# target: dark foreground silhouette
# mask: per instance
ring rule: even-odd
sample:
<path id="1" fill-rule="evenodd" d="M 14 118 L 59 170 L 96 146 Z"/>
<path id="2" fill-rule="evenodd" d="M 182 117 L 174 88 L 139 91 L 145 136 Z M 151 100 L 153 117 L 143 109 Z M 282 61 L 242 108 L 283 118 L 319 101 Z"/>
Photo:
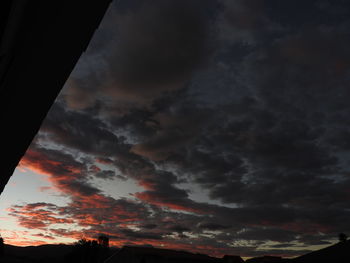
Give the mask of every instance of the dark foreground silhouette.
<path id="1" fill-rule="evenodd" d="M 2 142 L 2 151 L 6 153 L 2 155 L 2 162 L 0 168 L 0 194 L 38 131 L 46 115 L 81 55 L 85 50 L 94 32 L 106 12 L 111 0 L 86 1 L 82 0 L 46 0 L 24 1 L 0 0 L 0 88 L 0 122 L 2 126 L 0 133 L 1 138 L 8 138 Z"/>
<path id="2" fill-rule="evenodd" d="M 49 245 L 22 247 L 18 247 L 9 245 L 5 245 L 4 250 L 4 255 L 0 258 L 0 262 L 13 263 L 53 263 L 64 262 L 87 263 L 122 263 L 211 263 L 242 263 L 245 261 L 239 256 L 231 256 L 227 255 L 221 258 L 210 257 L 206 255 L 174 250 L 153 248 L 154 247 L 133 247 L 127 246 L 120 249 L 114 248 L 109 249 L 108 256 L 102 246 L 96 241 L 80 241 L 75 245 Z M 312 263 L 316 262 L 345 263 L 350 263 L 350 240 L 348 240 L 292 259 L 269 256 L 257 257 L 246 260 L 247 263 Z M 102 248 L 102 256 L 101 258 L 101 251 L 98 247 Z"/>

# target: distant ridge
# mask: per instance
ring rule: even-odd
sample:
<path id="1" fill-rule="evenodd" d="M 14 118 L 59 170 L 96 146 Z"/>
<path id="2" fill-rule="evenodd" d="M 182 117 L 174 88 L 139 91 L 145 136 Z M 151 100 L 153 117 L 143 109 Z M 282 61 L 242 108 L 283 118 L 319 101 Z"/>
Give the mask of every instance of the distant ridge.
<path id="1" fill-rule="evenodd" d="M 202 254 L 195 254 L 190 252 L 167 249 L 163 249 L 151 247 L 125 246 L 105 261 L 105 263 L 126 263 L 131 262 L 135 263 L 140 262 L 140 263 L 147 262 L 171 262 L 194 263 L 198 262 L 205 263 L 218 263 L 222 262 L 221 259 L 212 257 Z"/>
<path id="2" fill-rule="evenodd" d="M 0 259 L 0 262 L 8 263 L 17 262 L 15 263 L 27 262 L 25 263 L 37 262 L 40 260 L 42 260 L 38 262 L 47 262 L 54 263 L 63 262 L 65 255 L 72 249 L 72 245 L 56 244 L 58 245 L 51 244 L 47 244 L 47 245 L 19 247 L 11 245 L 5 245 L 5 254 L 4 258 Z"/>
<path id="3" fill-rule="evenodd" d="M 140 247 L 126 246 L 120 249 L 112 248 L 112 256 L 105 261 L 109 263 L 143 263 L 142 260 L 152 259 L 157 261 L 164 259 L 168 260 L 167 262 L 172 262 L 191 263 L 195 262 L 206 263 L 240 263 L 244 262 L 239 256 L 226 256 L 222 258 L 211 257 L 207 255 L 175 250 L 149 247 Z M 73 246 L 61 244 L 49 244 L 47 245 L 20 247 L 9 245 L 5 245 L 5 257 L 1 258 L 0 262 L 9 263 L 26 263 L 47 262 L 52 263 L 65 262 L 64 256 L 71 251 Z M 324 262 L 331 263 L 350 263 L 350 239 L 349 241 L 341 242 L 319 250 L 292 259 L 269 256 L 257 257 L 249 259 L 245 262 L 260 263 L 320 263 Z"/>

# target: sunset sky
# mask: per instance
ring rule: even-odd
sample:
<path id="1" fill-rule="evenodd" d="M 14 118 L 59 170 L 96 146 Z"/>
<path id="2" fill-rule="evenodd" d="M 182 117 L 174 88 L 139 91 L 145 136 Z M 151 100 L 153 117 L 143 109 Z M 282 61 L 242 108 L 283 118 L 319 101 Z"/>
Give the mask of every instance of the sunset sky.
<path id="1" fill-rule="evenodd" d="M 51 243 L 71 243 L 83 237 L 93 238 L 102 233 L 109 235 L 112 245 L 146 245 L 187 250 L 219 256 L 226 254 L 237 254 L 248 257 L 268 254 L 294 256 L 335 243 L 339 232 L 350 233 L 350 4 L 347 0 L 121 0 L 112 3 L 87 50 L 80 59 L 0 198 L 0 232 L 6 243 L 24 246 Z"/>

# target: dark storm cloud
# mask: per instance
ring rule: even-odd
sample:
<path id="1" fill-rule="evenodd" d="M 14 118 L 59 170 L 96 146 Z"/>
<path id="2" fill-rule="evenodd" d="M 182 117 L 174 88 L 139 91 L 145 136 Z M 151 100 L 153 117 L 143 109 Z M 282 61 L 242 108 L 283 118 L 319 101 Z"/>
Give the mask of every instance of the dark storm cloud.
<path id="1" fill-rule="evenodd" d="M 278 1 L 127 1 L 109 11 L 109 16 L 67 85 L 66 89 L 49 113 L 36 141 L 23 159 L 23 164 L 48 174 L 53 182 L 72 198 L 71 206 L 56 208 L 61 216 L 68 215 L 82 227 L 91 227 L 87 233 L 94 235 L 103 230 L 125 244 L 131 240 L 154 245 L 164 244 L 172 248 L 208 250 L 252 256 L 270 253 L 278 255 L 296 255 L 304 252 L 287 249 L 295 243 L 301 246 L 327 244 L 340 232 L 349 231 L 349 148 L 350 142 L 349 103 L 350 53 L 349 20 L 345 15 L 349 9 L 344 0 L 332 4 L 325 1 L 283 1 L 283 5 Z M 124 199 L 117 200 L 107 196 L 89 181 L 92 176 L 102 179 L 131 179 L 144 189 Z M 36 221 L 27 221 L 23 213 L 22 224 L 47 228 L 50 221 L 41 225 Z M 77 236 L 66 231 L 55 231 L 62 236 Z M 269 240 L 279 244 L 263 248 Z M 31 209 L 40 209 L 43 204 L 33 204 Z"/>
<path id="2" fill-rule="evenodd" d="M 139 226 L 146 229 L 153 229 L 157 227 L 157 225 L 155 224 L 147 224 Z"/>
<path id="3" fill-rule="evenodd" d="M 168 229 L 175 232 L 183 233 L 181 232 L 188 232 L 192 230 L 188 228 L 180 225 L 176 225 L 171 227 Z"/>
<path id="4" fill-rule="evenodd" d="M 215 223 L 203 223 L 199 224 L 199 226 L 200 229 L 215 230 L 213 231 L 218 230 L 223 230 L 228 228 L 230 227 L 222 225 Z"/>
<path id="5" fill-rule="evenodd" d="M 173 1 L 169 0 L 163 1 L 156 1 L 131 1 L 127 8 L 123 8 L 123 4 L 112 6 L 108 18 L 101 26 L 101 30 L 96 34 L 95 39 L 80 63 L 84 62 L 90 66 L 82 66 L 74 72 L 67 86 L 64 97 L 71 107 L 80 109 L 94 104 L 93 96 L 105 91 L 121 104 L 150 102 L 164 92 L 183 88 L 193 72 L 202 67 L 211 54 L 213 38 L 211 25 L 217 11 L 217 1 Z M 94 60 L 94 64 L 89 61 Z M 104 42 L 108 44 L 100 44 Z"/>
<path id="6" fill-rule="evenodd" d="M 285 27 L 297 30 L 303 27 L 317 26 L 326 24 L 331 25 L 335 25 L 339 24 L 339 21 L 346 21 L 349 10 L 346 1 L 339 1 L 336 5 L 332 5 L 331 2 L 327 1 L 311 0 L 306 2 L 304 1 L 296 1 L 288 0 L 283 2 L 276 0 L 264 1 L 265 3 L 264 10 L 270 19 L 276 23 L 280 24 Z M 296 14 L 298 14 L 298 18 L 296 19 Z"/>
<path id="7" fill-rule="evenodd" d="M 270 241 L 285 242 L 290 242 L 295 240 L 297 235 L 297 233 L 292 231 L 281 229 L 280 228 L 266 227 L 262 228 L 261 226 L 258 227 L 245 229 L 240 233 L 237 236 L 238 239 L 253 240 L 266 240 L 266 236 L 268 236 Z"/>
<path id="8" fill-rule="evenodd" d="M 300 241 L 302 241 L 304 243 L 314 245 L 327 245 L 332 243 L 330 242 L 325 240 L 333 238 L 327 235 L 321 237 L 316 235 L 305 235 L 301 237 Z"/>
<path id="9" fill-rule="evenodd" d="M 73 181 L 74 180 L 67 182 L 67 184 L 62 186 L 72 191 L 78 192 L 86 196 L 91 196 L 100 192 L 100 190 L 92 186 L 85 182 Z"/>
<path id="10" fill-rule="evenodd" d="M 145 239 L 150 239 L 159 240 L 163 239 L 162 235 L 160 234 L 152 233 L 148 233 L 144 231 L 134 231 L 130 229 L 126 229 L 122 231 L 126 236 L 126 237 L 130 238 Z"/>
<path id="11" fill-rule="evenodd" d="M 265 14 L 263 9 L 265 4 L 263 1 L 253 0 L 249 1 L 239 0 L 229 1 L 231 0 L 222 0 L 223 6 L 224 4 L 223 19 L 225 21 L 221 21 L 224 26 L 228 26 L 231 27 L 226 30 L 233 30 L 234 33 L 241 37 L 248 34 L 250 35 L 257 34 L 257 29 L 263 29 L 267 26 L 268 22 L 268 18 Z M 231 34 L 231 32 L 225 32 Z"/>
<path id="12" fill-rule="evenodd" d="M 93 175 L 95 176 L 95 177 L 107 180 L 109 180 L 107 179 L 111 180 L 115 178 L 117 178 L 124 181 L 128 179 L 127 178 L 119 174 L 117 174 L 113 171 L 109 170 L 103 170 L 105 171 L 101 171 Z"/>
<path id="13" fill-rule="evenodd" d="M 117 49 L 111 60 L 111 72 L 122 92 L 133 94 L 138 97 L 142 94 L 147 96 L 152 95 L 152 91 L 159 89 L 163 89 L 174 83 L 182 82 L 187 75 L 200 64 L 208 53 L 207 41 L 208 33 L 208 17 L 205 17 L 202 13 L 203 8 L 198 9 L 198 5 L 203 5 L 210 6 L 208 1 L 162 1 L 142 2 L 133 9 L 121 16 L 117 44 Z"/>
<path id="14" fill-rule="evenodd" d="M 247 54 L 238 75 L 244 77 L 239 84 L 252 86 L 251 93 L 256 99 L 246 103 L 228 105 L 223 113 L 218 107 L 215 118 L 219 123 L 201 129 L 200 134 L 195 135 L 196 141 L 190 143 L 190 147 L 179 143 L 172 134 L 173 130 L 168 131 L 163 128 L 160 133 L 163 138 L 167 138 L 166 143 L 145 143 L 133 148 L 135 152 L 153 160 L 161 160 L 156 156 L 160 153 L 161 158 L 168 158 L 183 173 L 187 173 L 194 181 L 209 189 L 211 197 L 229 203 L 245 204 L 252 207 L 274 205 L 275 212 L 269 211 L 277 221 L 283 220 L 277 216 L 288 210 L 286 220 L 307 220 L 307 215 L 298 209 L 294 211 L 293 207 L 323 207 L 346 200 L 346 191 L 336 192 L 342 188 L 341 183 L 326 177 L 341 172 L 338 156 L 334 154 L 333 145 L 328 144 L 325 138 L 334 132 L 341 123 L 328 113 L 331 108 L 341 119 L 348 110 L 343 99 L 347 98 L 346 86 L 342 83 L 348 79 L 346 71 L 348 53 L 345 47 L 349 37 L 337 29 L 325 30 L 316 28 L 298 32 L 291 36 L 289 31 L 283 36 L 259 48 L 252 54 Z M 334 215 L 338 218 L 343 218 L 346 213 L 339 209 Z M 171 142 L 175 145 L 172 149 L 166 148 Z M 159 151 L 158 147 L 164 147 L 167 153 Z M 334 222 L 322 223 L 335 226 Z M 330 214 L 321 218 L 330 218 Z M 314 222 L 323 220 L 314 218 Z M 289 217 L 290 212 L 296 216 Z M 187 119 L 188 113 L 182 118 Z"/>
<path id="15" fill-rule="evenodd" d="M 106 125 L 99 119 L 89 114 L 64 109 L 58 102 L 51 109 L 48 116 L 45 120 L 40 131 L 46 133 L 49 138 L 48 139 L 58 144 L 90 154 L 94 154 L 100 157 L 107 157 L 111 156 L 117 152 L 123 150 L 129 146 L 123 143 L 123 137 L 118 137 L 109 130 Z"/>
<path id="16" fill-rule="evenodd" d="M 173 110 L 173 112 L 166 112 L 155 114 L 153 117 L 153 121 L 158 124 L 156 133 L 148 138 L 146 142 L 138 144 L 132 147 L 132 151 L 140 155 L 147 157 L 152 160 L 161 160 L 167 158 L 173 150 L 175 150 L 181 146 L 188 145 L 198 136 L 202 128 L 204 128 L 211 121 L 212 113 L 209 109 L 185 106 L 177 110 Z"/>

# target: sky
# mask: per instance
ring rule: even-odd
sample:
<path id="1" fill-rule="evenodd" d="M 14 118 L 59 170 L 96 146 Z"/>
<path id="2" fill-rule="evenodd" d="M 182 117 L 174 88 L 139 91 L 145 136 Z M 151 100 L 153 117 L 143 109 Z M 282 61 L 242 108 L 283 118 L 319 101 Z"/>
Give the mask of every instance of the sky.
<path id="1" fill-rule="evenodd" d="M 83 237 L 94 238 L 101 233 L 109 235 L 112 245 L 149 245 L 216 255 L 233 254 L 249 257 L 269 254 L 292 257 L 335 243 L 339 232 L 350 233 L 350 106 L 348 102 L 350 95 L 350 5 L 348 0 L 189 0 L 121 0 L 113 2 L 85 52 L 78 62 L 0 198 L 0 232 L 8 244 L 25 245 L 73 242 Z"/>

